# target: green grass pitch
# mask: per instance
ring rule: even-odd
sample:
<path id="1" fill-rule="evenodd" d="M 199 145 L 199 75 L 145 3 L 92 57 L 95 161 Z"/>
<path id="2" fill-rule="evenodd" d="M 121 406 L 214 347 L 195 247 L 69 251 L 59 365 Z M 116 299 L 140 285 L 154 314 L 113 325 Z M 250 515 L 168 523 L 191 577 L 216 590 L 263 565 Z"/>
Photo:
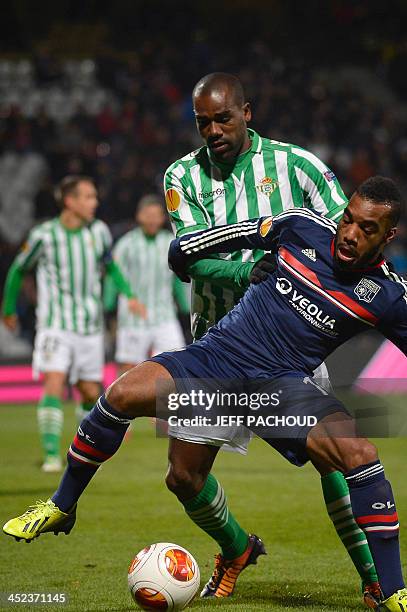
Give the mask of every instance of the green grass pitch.
<path id="1" fill-rule="evenodd" d="M 148 544 L 159 541 L 175 542 L 190 550 L 199 563 L 203 581 L 209 577 L 218 546 L 191 523 L 176 500 L 162 483 L 166 468 L 166 439 L 156 439 L 154 430 L 148 420 L 140 420 L 135 426 L 131 440 L 123 444 L 118 454 L 99 471 L 80 502 L 76 526 L 69 536 L 46 534 L 28 545 L 2 535 L 0 550 L 0 592 L 66 592 L 69 598 L 69 604 L 38 606 L 14 605 L 3 609 L 97 612 L 136 610 L 127 590 L 127 568 L 134 554 Z M 269 554 L 241 575 L 234 597 L 228 600 L 206 601 L 195 600 L 190 608 L 196 612 L 223 608 L 226 612 L 294 610 L 308 612 L 326 611 L 339 612 L 362 610 L 359 580 L 327 517 L 322 501 L 318 476 L 310 466 L 300 469 L 290 465 L 261 441 L 254 440 L 247 457 L 226 453 L 219 453 L 214 472 L 227 492 L 231 508 L 244 527 L 261 535 Z M 38 499 L 46 499 L 55 489 L 60 476 L 42 474 L 39 469 L 40 461 L 34 407 L 0 407 L 0 519 L 2 523 L 21 512 Z M 401 527 L 402 554 L 407 560 L 407 499 L 406 476 L 407 442 L 405 438 L 377 441 L 381 458 L 392 481 L 398 503 Z M 63 446 L 67 448 L 75 428 L 72 406 L 67 406 Z"/>

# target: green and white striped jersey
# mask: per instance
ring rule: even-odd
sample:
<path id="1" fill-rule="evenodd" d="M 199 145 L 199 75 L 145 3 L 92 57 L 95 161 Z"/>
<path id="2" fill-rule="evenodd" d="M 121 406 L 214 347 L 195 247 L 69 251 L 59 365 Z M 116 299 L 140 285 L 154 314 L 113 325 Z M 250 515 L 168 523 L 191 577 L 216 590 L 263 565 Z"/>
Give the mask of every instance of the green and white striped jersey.
<path id="1" fill-rule="evenodd" d="M 206 145 L 172 164 L 165 173 L 164 184 L 167 208 L 177 236 L 197 230 L 232 223 L 262 216 L 275 215 L 285 210 L 302 207 L 310 208 L 323 214 L 335 221 L 340 218 L 347 204 L 347 200 L 333 172 L 313 154 L 297 146 L 260 137 L 254 130 L 248 130 L 251 141 L 251 149 L 240 155 L 233 166 L 215 163 Z M 192 287 L 192 327 L 207 327 L 218 320 L 235 305 L 242 295 L 241 291 L 222 288 L 209 282 L 194 281 Z M 222 256 L 233 261 L 256 261 L 263 256 L 263 251 L 247 251 Z"/>
<path id="2" fill-rule="evenodd" d="M 128 300 L 124 295 L 119 295 L 118 302 L 118 327 L 123 328 L 149 328 L 163 322 L 176 319 L 176 310 L 173 295 L 173 286 L 174 276 L 168 267 L 168 249 L 173 235 L 167 230 L 162 230 L 154 237 L 147 237 L 140 228 L 135 228 L 127 233 L 118 241 L 113 250 L 114 260 L 122 271 L 137 299 L 145 305 L 147 310 L 147 319 L 145 320 L 131 313 L 128 307 Z"/>
<path id="3" fill-rule="evenodd" d="M 24 272 L 37 265 L 37 327 L 58 329 L 72 331 L 82 334 L 91 334 L 101 331 L 103 325 L 101 291 L 102 265 L 109 256 L 112 244 L 112 237 L 106 224 L 99 220 L 93 221 L 90 225 L 74 230 L 69 230 L 62 225 L 58 217 L 39 225 L 32 229 L 26 242 L 15 261 Z"/>

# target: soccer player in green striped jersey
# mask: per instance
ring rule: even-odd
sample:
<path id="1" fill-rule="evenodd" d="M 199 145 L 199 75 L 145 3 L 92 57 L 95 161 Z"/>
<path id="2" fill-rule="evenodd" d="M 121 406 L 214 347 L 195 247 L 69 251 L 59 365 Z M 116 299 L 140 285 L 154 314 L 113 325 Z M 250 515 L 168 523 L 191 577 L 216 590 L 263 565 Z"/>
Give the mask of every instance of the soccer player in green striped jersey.
<path id="1" fill-rule="evenodd" d="M 347 200 L 334 173 L 313 154 L 298 146 L 264 138 L 246 127 L 251 118 L 250 104 L 246 102 L 241 84 L 236 77 L 223 73 L 214 73 L 202 78 L 193 89 L 193 104 L 197 127 L 205 145 L 173 163 L 165 173 L 164 184 L 167 207 L 177 236 L 198 230 L 266 215 L 275 215 L 285 210 L 304 207 L 313 209 L 336 221 L 341 218 Z M 191 519 L 218 542 L 222 550 L 214 574 L 202 592 L 202 596 L 226 596 L 232 593 L 237 576 L 249 562 L 253 540 L 240 526 L 228 509 L 222 488 L 210 471 L 220 446 L 226 442 L 244 451 L 248 441 L 241 428 L 218 430 L 216 439 L 210 439 L 204 428 L 170 428 L 170 466 L 166 483 L 180 500 Z M 198 261 L 189 268 L 192 284 L 192 331 L 195 338 L 201 337 L 209 327 L 234 306 L 247 288 L 252 271 L 264 255 L 261 251 L 240 251 L 227 256 Z M 342 475 L 337 472 L 322 477 L 322 486 L 328 512 L 364 583 L 377 590 L 377 576 L 366 539 L 353 518 L 347 485 Z M 234 577 L 231 585 L 230 572 Z"/>
<path id="2" fill-rule="evenodd" d="M 106 224 L 94 218 L 98 202 L 96 188 L 91 178 L 77 176 L 67 176 L 60 184 L 57 198 L 62 208 L 60 216 L 32 228 L 27 241 L 14 261 L 7 275 L 2 308 L 3 320 L 9 329 L 17 329 L 16 305 L 24 273 L 37 266 L 37 326 L 33 359 L 33 367 L 35 372 L 44 374 L 44 392 L 37 411 L 39 429 L 44 457 L 43 472 L 58 472 L 62 467 L 60 455 L 60 441 L 63 422 L 62 399 L 68 373 L 72 383 L 76 383 L 82 398 L 82 409 L 89 410 L 100 393 L 104 358 L 103 331 L 103 318 L 101 296 L 101 273 L 104 266 L 114 279 L 120 291 L 127 295 L 129 306 L 136 312 L 140 312 L 140 304 L 133 296 L 131 289 L 110 255 L 112 240 L 110 232 Z"/>
<path id="3" fill-rule="evenodd" d="M 137 205 L 135 218 L 138 225 L 119 239 L 113 250 L 113 258 L 122 271 L 134 294 L 147 310 L 145 318 L 133 314 L 129 308 L 128 301 L 124 295 L 119 295 L 118 306 L 116 350 L 116 360 L 120 365 L 120 374 L 157 353 L 186 346 L 181 326 L 178 320 L 174 297 L 182 313 L 189 313 L 189 304 L 185 292 L 184 285 L 167 266 L 168 249 L 173 236 L 164 226 L 166 221 L 166 212 L 160 195 L 148 194 L 141 198 Z M 106 283 L 106 305 L 111 309 L 114 304 L 117 293 L 112 283 Z"/>

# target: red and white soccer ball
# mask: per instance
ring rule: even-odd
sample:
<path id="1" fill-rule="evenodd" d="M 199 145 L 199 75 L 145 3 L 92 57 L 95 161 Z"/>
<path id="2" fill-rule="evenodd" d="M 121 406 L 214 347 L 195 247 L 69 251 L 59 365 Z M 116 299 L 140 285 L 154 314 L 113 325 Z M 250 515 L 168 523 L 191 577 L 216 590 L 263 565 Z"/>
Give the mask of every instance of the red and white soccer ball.
<path id="1" fill-rule="evenodd" d="M 131 594 L 138 606 L 144 610 L 159 610 L 176 611 L 184 609 L 194 597 L 199 587 L 200 581 L 200 571 L 197 563 L 191 554 L 179 545 L 168 543 L 157 543 L 146 547 L 135 556 L 128 570 L 128 583 Z"/>

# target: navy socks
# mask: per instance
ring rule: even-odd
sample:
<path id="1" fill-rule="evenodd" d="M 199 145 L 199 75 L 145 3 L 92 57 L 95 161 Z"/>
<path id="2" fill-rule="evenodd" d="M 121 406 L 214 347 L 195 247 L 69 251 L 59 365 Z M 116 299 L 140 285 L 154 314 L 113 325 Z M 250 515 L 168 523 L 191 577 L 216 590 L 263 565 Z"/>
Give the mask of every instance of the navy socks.
<path id="1" fill-rule="evenodd" d="M 369 464 L 360 466 L 344 475 L 349 487 L 353 513 L 357 523 L 366 535 L 378 574 L 380 584 L 384 597 L 387 598 L 404 586 L 401 568 L 399 545 L 399 529 L 398 518 L 393 495 L 390 483 L 385 478 L 384 469 L 379 460 Z"/>
<path id="2" fill-rule="evenodd" d="M 130 422 L 130 417 L 117 411 L 109 404 L 104 395 L 102 395 L 92 409 L 82 421 L 67 454 L 68 465 L 58 488 L 52 499 L 62 512 L 68 512 L 77 501 L 82 493 L 101 464 L 112 456 L 119 448 Z"/>

